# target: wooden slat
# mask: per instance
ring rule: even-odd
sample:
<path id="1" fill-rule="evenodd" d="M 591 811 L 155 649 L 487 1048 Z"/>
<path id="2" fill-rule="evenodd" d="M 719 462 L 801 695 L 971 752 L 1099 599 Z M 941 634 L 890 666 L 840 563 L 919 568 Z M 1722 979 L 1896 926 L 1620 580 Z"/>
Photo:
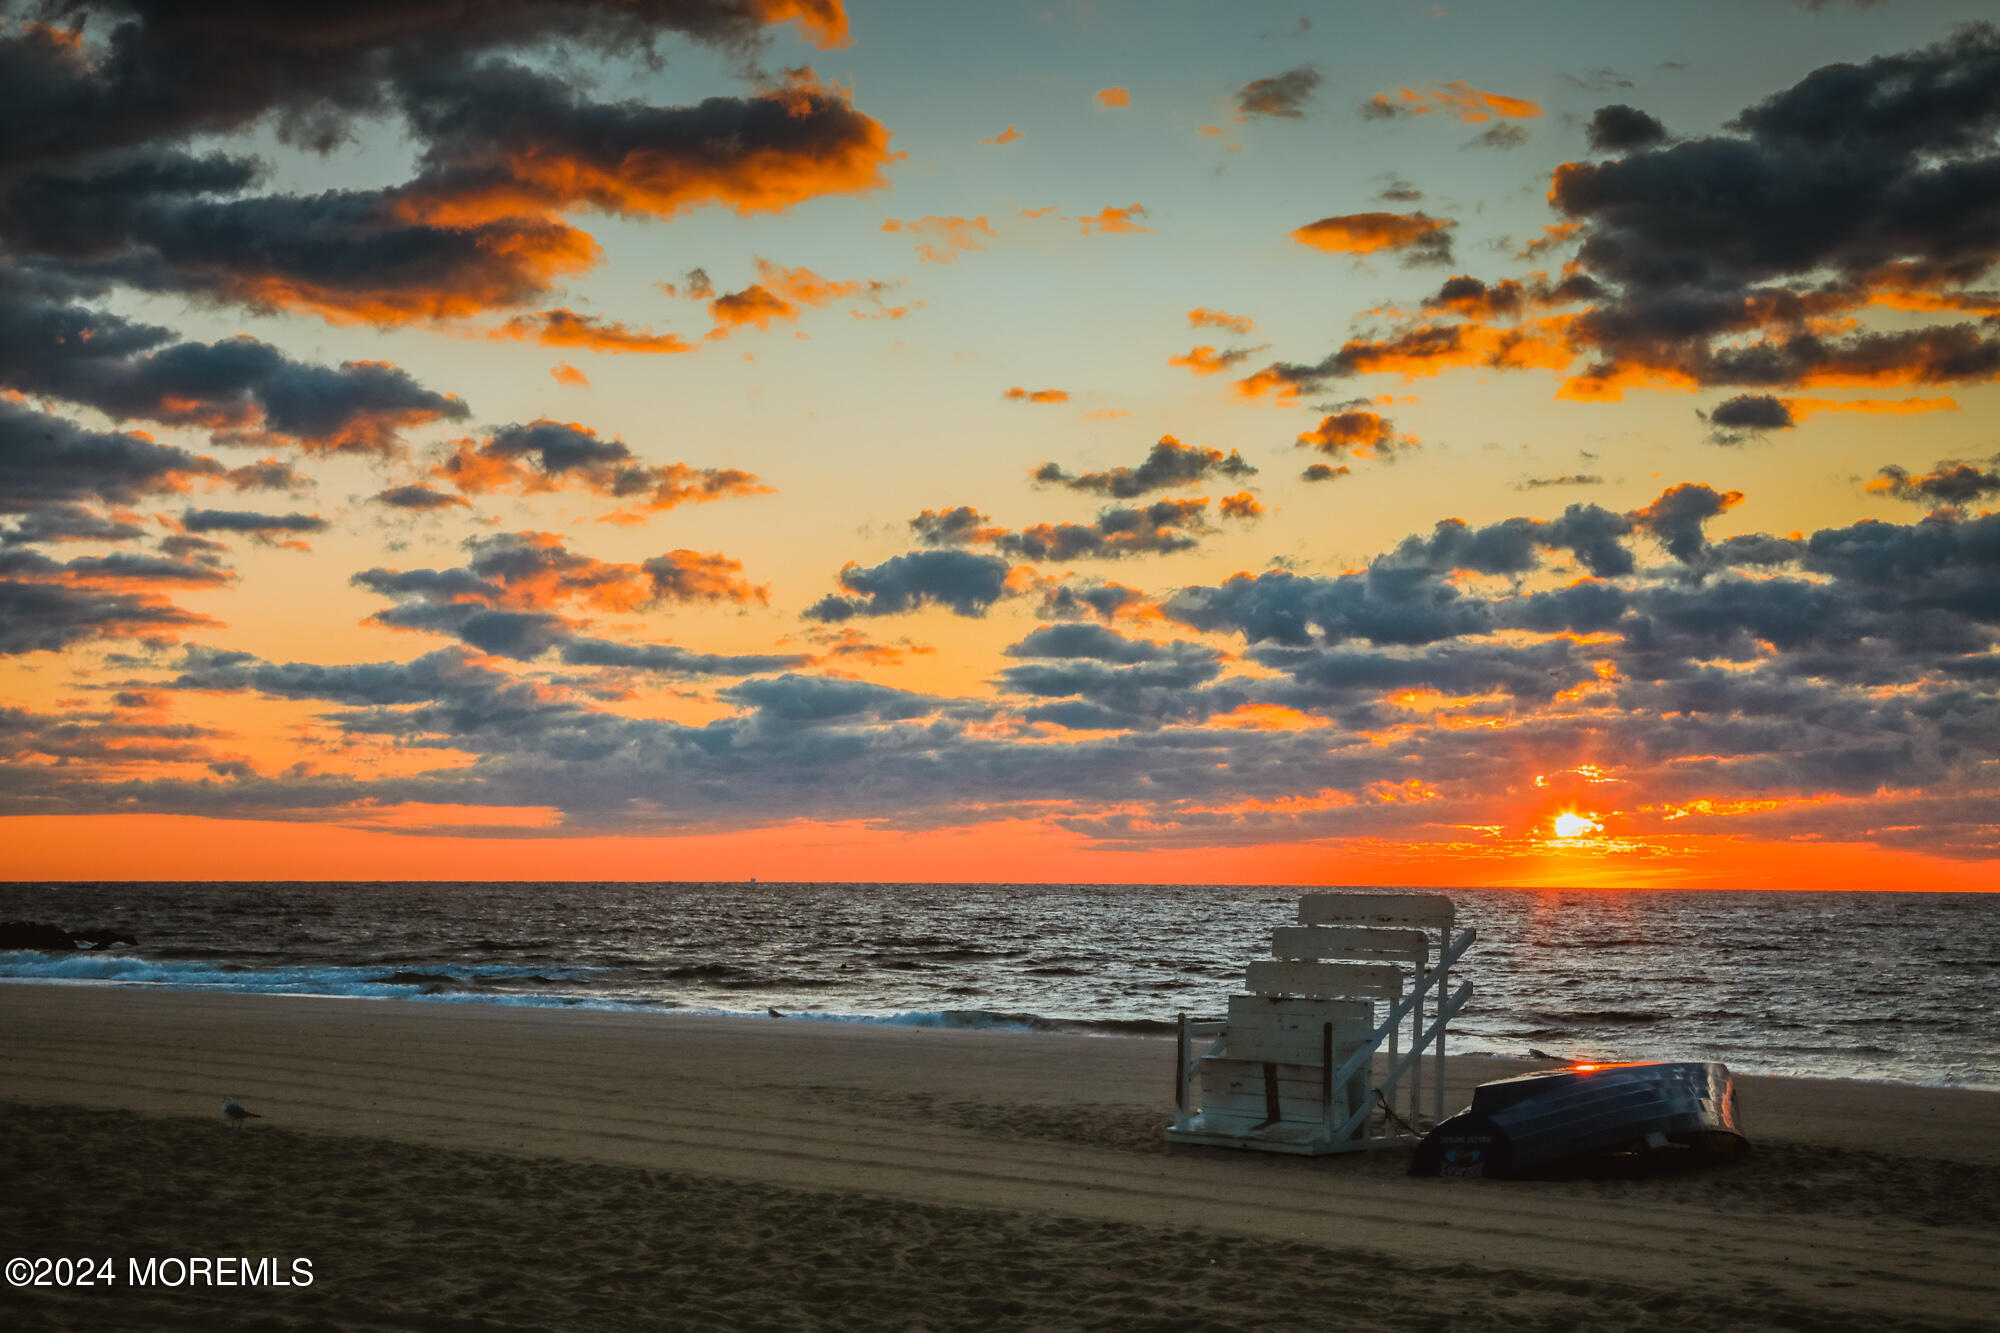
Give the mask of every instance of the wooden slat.
<path id="1" fill-rule="evenodd" d="M 1453 904 L 1449 896 L 1432 894 L 1391 894 L 1321 893 L 1302 896 L 1300 907 L 1300 925 L 1372 925 L 1449 928 L 1453 920 Z"/>
<path id="2" fill-rule="evenodd" d="M 1361 1024 L 1372 1028 L 1375 1022 L 1373 1002 L 1363 999 L 1324 999 L 1245 994 L 1228 997 L 1228 1027 L 1230 1031 L 1252 1028 L 1273 1028 L 1298 1031 L 1310 1030 L 1316 1032 L 1322 1024 L 1333 1021 L 1339 1029 Z"/>
<path id="3" fill-rule="evenodd" d="M 1428 943 L 1422 930 L 1323 926 L 1287 926 L 1273 930 L 1272 956 L 1282 959 L 1383 960 L 1422 964 L 1428 959 Z"/>
<path id="4" fill-rule="evenodd" d="M 1281 960 L 1256 962 L 1249 965 L 1246 976 L 1246 987 L 1256 994 L 1322 997 L 1359 997 L 1393 1000 L 1400 996 L 1403 990 L 1401 969 L 1392 963 L 1339 963 Z"/>
<path id="5" fill-rule="evenodd" d="M 1264 1091 L 1261 1086 L 1249 1094 L 1212 1094 L 1204 1092 L 1203 1115 L 1210 1118 L 1219 1115 L 1253 1117 L 1252 1125 L 1272 1119 Z M 1282 1097 L 1278 1099 L 1276 1120 L 1294 1124 L 1307 1123 L 1316 1124 L 1325 1122 L 1324 1112 L 1317 1098 L 1307 1099 Z"/>
<path id="6" fill-rule="evenodd" d="M 1213 1092 L 1240 1095 L 1262 1095 L 1264 1083 L 1262 1062 L 1213 1057 L 1202 1062 L 1200 1083 L 1204 1096 Z M 1316 1061 L 1314 1067 L 1285 1063 L 1274 1063 L 1281 1095 L 1295 1099 L 1312 1100 L 1320 1096 L 1324 1080 Z"/>
<path id="7" fill-rule="evenodd" d="M 1232 1060 L 1260 1062 L 1267 1061 L 1305 1066 L 1317 1066 L 1320 1058 L 1323 1028 L 1301 1031 L 1244 1028 L 1232 1030 L 1224 1039 L 1224 1047 L 1218 1057 Z M 1372 1035 L 1372 1030 L 1358 1026 L 1336 1027 L 1334 1037 L 1339 1060 L 1343 1062 L 1350 1053 Z"/>

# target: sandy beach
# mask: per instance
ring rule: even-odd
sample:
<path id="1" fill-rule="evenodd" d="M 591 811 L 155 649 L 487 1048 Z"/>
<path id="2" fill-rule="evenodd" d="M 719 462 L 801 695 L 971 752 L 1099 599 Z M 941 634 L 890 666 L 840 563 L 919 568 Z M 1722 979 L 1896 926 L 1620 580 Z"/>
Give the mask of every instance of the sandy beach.
<path id="1" fill-rule="evenodd" d="M 1723 1168 L 1669 1178 L 1498 1183 L 1410 1180 L 1400 1152 L 1305 1160 L 1163 1144 L 1173 1056 L 1169 1041 L 80 987 L 0 986 L 0 1117 L 7 1125 L 0 1236 L 8 1256 L 112 1258 L 119 1285 L 8 1290 L 10 1327 L 507 1328 L 733 1327 L 908 1328 L 1971 1328 L 2000 1305 L 1990 1249 L 2000 1229 L 2000 1095 L 1875 1084 L 1747 1077 L 1740 1098 L 1756 1151 Z M 132 1285 L 129 1261 L 203 1256 L 310 1260 L 310 1286 Z M 1451 1106 L 1475 1083 L 1532 1066 L 1463 1056 L 1452 1063 Z M 217 1114 L 226 1092 L 263 1116 L 238 1131 Z"/>

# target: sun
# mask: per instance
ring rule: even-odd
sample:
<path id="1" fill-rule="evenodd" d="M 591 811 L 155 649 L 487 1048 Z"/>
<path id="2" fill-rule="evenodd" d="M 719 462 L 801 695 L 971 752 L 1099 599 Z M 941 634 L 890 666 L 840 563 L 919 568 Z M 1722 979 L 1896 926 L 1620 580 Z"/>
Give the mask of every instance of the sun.
<path id="1" fill-rule="evenodd" d="M 1602 824 L 1593 818 L 1573 812 L 1565 812 L 1557 814 L 1552 822 L 1555 835 L 1558 839 L 1569 840 L 1602 831 Z"/>

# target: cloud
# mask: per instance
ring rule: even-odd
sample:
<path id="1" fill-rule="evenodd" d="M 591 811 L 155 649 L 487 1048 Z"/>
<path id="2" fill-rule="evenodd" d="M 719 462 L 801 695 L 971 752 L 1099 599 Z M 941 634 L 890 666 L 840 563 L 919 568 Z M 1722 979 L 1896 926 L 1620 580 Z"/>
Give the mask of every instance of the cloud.
<path id="1" fill-rule="evenodd" d="M 1069 473 L 1053 462 L 1044 463 L 1031 474 L 1037 483 L 1125 499 L 1156 491 L 1197 484 L 1213 477 L 1237 478 L 1255 475 L 1258 470 L 1237 452 L 1184 444 L 1172 435 L 1161 436 L 1137 467 L 1120 466 L 1107 471 L 1076 474 Z"/>
<path id="2" fill-rule="evenodd" d="M 1255 330 L 1254 321 L 1246 316 L 1232 315 L 1221 310 L 1199 307 L 1187 312 L 1190 328 L 1215 327 L 1240 335 L 1246 335 Z"/>
<path id="3" fill-rule="evenodd" d="M 202 480 L 220 480 L 227 470 L 217 461 L 134 434 L 94 432 L 58 417 L 35 411 L 19 401 L 0 397 L 0 514 L 31 515 L 54 506 L 74 506 L 92 503 L 132 504 L 144 497 L 185 492 Z"/>
<path id="4" fill-rule="evenodd" d="M 1706 415 L 1711 428 L 1711 440 L 1717 444 L 1734 445 L 1772 430 L 1791 428 L 1796 423 L 1792 413 L 1784 401 L 1774 396 L 1741 394 L 1724 401 Z"/>
<path id="5" fill-rule="evenodd" d="M 1486 123 L 1496 117 L 1514 119 L 1540 117 L 1543 109 L 1533 101 L 1478 90 L 1462 79 L 1434 84 L 1421 91 L 1401 87 L 1395 95 L 1376 94 L 1361 108 L 1365 118 L 1384 119 L 1444 112 L 1470 124 Z"/>
<path id="6" fill-rule="evenodd" d="M 1880 469 L 1876 478 L 1867 483 L 1866 490 L 1870 493 L 1908 501 L 1954 506 L 1967 505 L 1989 496 L 2000 496 L 2000 471 L 1991 465 L 2000 463 L 2000 455 L 1981 461 L 1942 460 L 1929 473 L 1913 474 L 1900 466 L 1889 465 Z"/>
<path id="7" fill-rule="evenodd" d="M 1414 436 L 1396 434 L 1392 422 L 1375 413 L 1360 409 L 1350 409 L 1325 416 L 1317 426 L 1296 438 L 1295 446 L 1313 448 L 1331 458 L 1353 457 L 1390 459 L 1400 452 L 1417 446 Z"/>
<path id="8" fill-rule="evenodd" d="M 1733 385 L 1752 390 L 1978 382 L 2000 375 L 2000 342 L 1968 323 L 1875 329 L 1856 322 L 1872 305 L 1912 311 L 1986 308 L 1984 298 L 1966 289 L 2000 258 L 2000 236 L 1954 222 L 1990 206 L 1995 154 L 1990 137 L 2000 122 L 2000 29 L 1973 24 L 1930 46 L 1857 64 L 1825 66 L 1738 115 L 1724 134 L 1631 148 L 1608 162 L 1564 164 L 1553 175 L 1550 202 L 1583 230 L 1578 262 L 1605 294 L 1575 325 L 1572 337 L 1598 361 L 1572 382 L 1580 396 L 1614 396 L 1623 383 Z M 1725 189 L 1733 205 L 1714 209 L 1699 201 Z"/>
<path id="9" fill-rule="evenodd" d="M 1013 401 L 1036 404 L 1057 404 L 1069 401 L 1070 396 L 1068 392 L 1060 389 L 1042 389 L 1030 391 L 1021 386 L 1014 386 L 1003 392 L 1003 398 Z"/>
<path id="10" fill-rule="evenodd" d="M 1528 132 L 1520 125 L 1503 121 L 1496 121 L 1483 132 L 1467 141 L 1462 148 L 1487 148 L 1501 150 L 1517 148 L 1526 143 L 1529 137 Z"/>
<path id="11" fill-rule="evenodd" d="M 96 638 L 141 638 L 167 643 L 189 629 L 214 627 L 216 622 L 178 607 L 155 595 L 63 586 L 0 578 L 0 655 L 18 655 L 33 652 L 59 652 Z"/>
<path id="12" fill-rule="evenodd" d="M 936 239 L 920 242 L 916 250 L 920 260 L 943 265 L 953 264 L 963 252 L 984 250 L 995 234 L 986 217 L 966 218 L 954 216 L 928 215 L 922 218 L 909 220 L 886 219 L 879 229 L 886 232 L 902 232 Z"/>
<path id="13" fill-rule="evenodd" d="M 1676 559 L 1691 565 L 1699 562 L 1707 545 L 1703 527 L 1705 521 L 1740 503 L 1744 497 L 1739 491 L 1718 492 L 1701 483 L 1682 483 L 1668 489 L 1648 506 L 1634 512 L 1631 517 L 1637 527 L 1654 535 Z"/>
<path id="14" fill-rule="evenodd" d="M 470 494 L 506 491 L 527 494 L 574 488 L 629 502 L 641 511 L 658 512 L 681 505 L 770 492 L 755 475 L 736 469 L 698 469 L 683 463 L 651 464 L 640 460 L 621 439 L 601 439 L 591 427 L 545 419 L 499 427 L 482 441 L 459 440 L 452 453 L 432 469 L 433 475 Z"/>
<path id="15" fill-rule="evenodd" d="M 1515 489 L 1524 490 L 1533 490 L 1564 487 L 1601 485 L 1605 479 L 1599 474 L 1564 474 L 1555 476 L 1528 478 L 1517 484 Z"/>
<path id="16" fill-rule="evenodd" d="M 699 603 L 738 605 L 768 602 L 768 589 L 740 579 L 741 563 L 720 554 L 677 550 L 637 563 L 607 562 L 569 550 L 556 534 L 533 531 L 474 536 L 464 543 L 470 557 L 464 566 L 446 569 L 368 569 L 351 576 L 352 585 L 395 600 L 397 604 L 370 617 L 370 622 L 389 628 L 452 635 L 482 651 L 527 661 L 575 640 L 575 623 L 561 611 L 631 613 L 664 605 Z M 606 658 L 614 648 L 577 649 Z"/>
<path id="17" fill-rule="evenodd" d="M 1220 351 L 1209 345 L 1197 345 L 1184 354 L 1169 356 L 1167 365 L 1184 368 L 1197 375 L 1208 375 L 1221 373 L 1233 367 L 1249 357 L 1255 349 L 1239 348 Z"/>
<path id="18" fill-rule="evenodd" d="M 57 299 L 0 265 L 0 386 L 92 407 L 117 421 L 136 419 L 209 429 L 221 440 L 278 441 L 317 451 L 389 454 L 401 449 L 403 432 L 436 422 L 466 418 L 469 408 L 460 398 L 426 389 L 402 369 L 383 361 L 346 361 L 336 368 L 297 362 L 266 343 L 243 335 L 211 343 L 173 342 L 170 332 Z"/>
<path id="19" fill-rule="evenodd" d="M 829 594 L 805 610 L 807 619 L 836 623 L 855 618 L 902 614 L 928 606 L 941 606 L 962 617 L 977 618 L 1008 593 L 1009 563 L 1003 558 L 953 549 L 908 552 L 866 569 L 850 562 L 836 578 L 842 594 Z"/>
<path id="20" fill-rule="evenodd" d="M 427 512 L 454 507 L 466 507 L 470 504 L 464 497 L 443 492 L 423 483 L 417 483 L 387 489 L 376 494 L 373 498 L 376 502 L 393 508 L 421 512 Z"/>
<path id="21" fill-rule="evenodd" d="M 181 518 L 181 525 L 188 533 L 227 533 L 249 536 L 262 541 L 274 541 L 287 535 L 310 534 L 326 531 L 331 525 L 320 516 L 295 512 L 284 514 L 267 514 L 252 511 L 197 509 L 188 511 Z"/>
<path id="22" fill-rule="evenodd" d="M 1047 587 L 1036 613 L 1047 619 L 1073 619 L 1092 616 L 1108 621 L 1142 616 L 1152 610 L 1151 604 L 1141 591 L 1113 582 L 1088 578 L 1061 582 Z"/>
<path id="23" fill-rule="evenodd" d="M 1409 215 L 1386 212 L 1369 212 L 1327 217 L 1293 230 L 1291 239 L 1313 248 L 1336 253 L 1365 254 L 1387 251 L 1404 251 L 1408 263 L 1450 263 L 1451 230 L 1456 224 L 1448 220 L 1433 218 L 1420 211 Z"/>
<path id="24" fill-rule="evenodd" d="M 1016 531 L 992 525 L 986 515 L 970 507 L 923 511 L 909 524 L 919 540 L 930 546 L 987 545 L 1013 557 L 1034 561 L 1114 559 L 1187 550 L 1198 544 L 1198 534 L 1209 531 L 1206 514 L 1208 498 L 1165 499 L 1142 507 L 1112 507 L 1101 510 L 1092 523 L 1040 523 Z M 1225 509 L 1225 516 L 1250 519 L 1262 511 L 1244 503 L 1248 496 L 1236 497 Z"/>
<path id="25" fill-rule="evenodd" d="M 1148 232 L 1152 229 L 1138 224 L 1136 218 L 1147 216 L 1147 210 L 1142 204 L 1136 202 L 1124 207 L 1106 205 L 1096 214 L 1077 218 L 1084 234 L 1132 234 Z"/>
<path id="26" fill-rule="evenodd" d="M 1291 118 L 1300 118 L 1323 78 L 1311 65 L 1302 65 L 1277 75 L 1251 80 L 1236 92 L 1235 98 L 1241 120 L 1256 116 Z"/>
<path id="27" fill-rule="evenodd" d="M 996 135 L 982 138 L 980 142 L 983 144 L 999 146 L 1014 142 L 1025 137 L 1014 125 L 1010 124 L 1006 129 Z"/>
<path id="28" fill-rule="evenodd" d="M 1030 561 L 1065 562 L 1092 559 L 1119 559 L 1150 554 L 1170 554 L 1197 546 L 1198 534 L 1208 530 L 1205 514 L 1209 501 L 1203 498 L 1161 500 L 1142 507 L 1115 507 L 1101 510 L 1092 523 L 1037 524 L 999 537 L 994 544 L 1004 553 Z"/>
<path id="29" fill-rule="evenodd" d="M 708 338 L 722 338 L 738 327 L 751 326 L 763 330 L 774 321 L 795 323 L 801 308 L 822 306 L 863 293 L 877 295 L 884 288 L 882 283 L 828 280 L 807 267 L 788 268 L 760 258 L 755 261 L 760 281 L 741 291 L 720 295 L 709 302 L 709 311 L 716 324 Z"/>
<path id="30" fill-rule="evenodd" d="M 1335 481 L 1352 474 L 1352 468 L 1347 465 L 1331 465 L 1323 463 L 1313 463 L 1301 472 L 1301 479 L 1308 482 L 1318 482 Z"/>
<path id="31" fill-rule="evenodd" d="M 1120 86 L 1113 86 L 1102 89 L 1094 95 L 1093 101 L 1100 107 L 1111 108 L 1128 108 L 1131 104 L 1130 92 L 1127 88 Z"/>
<path id="32" fill-rule="evenodd" d="M 589 387 L 590 381 L 585 373 L 573 365 L 565 362 L 553 366 L 550 370 L 550 375 L 557 383 L 572 387 Z"/>
<path id="33" fill-rule="evenodd" d="M 402 323 L 446 319 L 525 303 L 597 261 L 597 244 L 557 215 L 580 209 L 657 217 L 717 204 L 740 212 L 779 211 L 820 195 L 881 189 L 889 134 L 803 68 L 747 97 L 714 97 L 689 108 L 585 101 L 572 81 L 504 58 L 557 34 L 570 46 L 643 53 L 665 29 L 748 52 L 763 21 L 779 9 L 824 41 L 842 40 L 846 20 L 831 4 L 723 4 L 699 10 L 501 3 L 445 21 L 447 6 L 418 4 L 394 23 L 354 25 L 293 15 L 278 25 L 209 10 L 133 13 L 116 28 L 116 59 L 53 42 L 8 38 L 0 53 L 12 95 L 0 94 L 0 118 L 42 126 L 0 151 L 0 231 L 17 254 L 38 254 L 131 286 L 271 309 L 303 310 L 336 322 Z M 269 116 L 283 141 L 322 152 L 344 141 L 355 121 L 389 112 L 401 115 L 417 145 L 417 175 L 391 188 L 330 190 L 314 195 L 245 195 L 261 174 L 256 162 L 171 148 L 191 135 L 230 132 Z"/>
<path id="34" fill-rule="evenodd" d="M 1614 104 L 1598 108 L 1587 127 L 1588 142 L 1591 149 L 1598 152 L 1622 152 L 1653 147 L 1666 141 L 1669 137 L 1662 122 L 1645 112 L 1625 104 Z"/>
<path id="35" fill-rule="evenodd" d="M 488 336 L 611 354 L 680 354 L 696 351 L 697 347 L 672 333 L 659 334 L 561 308 L 511 317 Z M 560 367 L 551 373 L 562 383 L 589 382 L 573 367 Z M 573 378 L 565 378 L 561 371 L 566 369 Z"/>

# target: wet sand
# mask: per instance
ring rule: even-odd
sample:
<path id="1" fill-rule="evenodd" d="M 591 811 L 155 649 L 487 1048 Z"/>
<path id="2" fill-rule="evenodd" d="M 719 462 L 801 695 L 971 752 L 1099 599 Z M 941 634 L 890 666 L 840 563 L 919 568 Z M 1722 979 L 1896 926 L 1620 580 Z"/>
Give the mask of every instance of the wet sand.
<path id="1" fill-rule="evenodd" d="M 2000 1277 L 1988 1255 L 2000 1230 L 2000 1095 L 1854 1083 L 1745 1078 L 1740 1095 L 1756 1151 L 1715 1170 L 1664 1178 L 1499 1183 L 1410 1180 L 1401 1152 L 1304 1160 L 1164 1144 L 1174 1051 L 1171 1042 L 511 1008 L 0 985 L 1 1248 L 11 1255 L 111 1257 L 118 1287 L 9 1289 L 3 1299 L 10 1327 L 512 1328 L 737 1327 L 861 1328 L 1972 1328 L 2000 1309 Z M 237 1256 L 311 1259 L 311 1287 L 131 1286 L 131 1258 Z M 1533 1066 L 1463 1056 L 1453 1061 L 1451 1107 L 1476 1083 Z M 265 1117 L 230 1130 L 216 1112 L 226 1092 Z"/>

